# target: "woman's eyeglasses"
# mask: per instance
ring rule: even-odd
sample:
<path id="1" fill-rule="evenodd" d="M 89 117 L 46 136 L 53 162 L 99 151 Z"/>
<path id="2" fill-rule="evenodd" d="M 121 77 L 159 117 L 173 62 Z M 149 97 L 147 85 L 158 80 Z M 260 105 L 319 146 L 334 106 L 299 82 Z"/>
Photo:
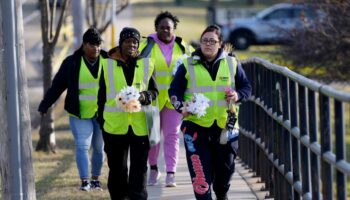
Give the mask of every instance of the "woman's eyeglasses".
<path id="1" fill-rule="evenodd" d="M 214 45 L 220 41 L 217 41 L 213 39 L 201 39 L 200 43 L 201 41 L 201 44 L 207 45 L 205 44 Z"/>

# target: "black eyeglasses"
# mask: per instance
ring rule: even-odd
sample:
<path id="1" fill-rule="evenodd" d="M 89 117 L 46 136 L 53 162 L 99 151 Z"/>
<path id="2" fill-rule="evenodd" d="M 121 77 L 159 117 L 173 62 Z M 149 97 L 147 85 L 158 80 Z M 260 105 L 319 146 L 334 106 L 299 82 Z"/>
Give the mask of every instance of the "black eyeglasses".
<path id="1" fill-rule="evenodd" d="M 201 39 L 200 43 L 201 41 L 201 44 L 207 45 L 205 44 L 214 45 L 220 41 L 217 41 L 213 39 Z"/>

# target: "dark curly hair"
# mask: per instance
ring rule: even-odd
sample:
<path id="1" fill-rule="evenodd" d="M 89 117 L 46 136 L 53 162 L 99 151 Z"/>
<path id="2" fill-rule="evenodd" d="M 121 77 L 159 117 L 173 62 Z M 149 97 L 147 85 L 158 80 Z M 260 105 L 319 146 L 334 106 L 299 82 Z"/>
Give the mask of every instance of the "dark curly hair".
<path id="1" fill-rule="evenodd" d="M 178 17 L 167 11 L 163 12 L 160 12 L 162 13 L 158 14 L 155 20 L 155 28 L 157 28 L 158 24 L 159 26 L 160 21 L 166 18 L 168 18 L 173 21 L 174 25 L 174 29 L 176 29 L 177 25 L 180 21 L 179 21 Z"/>

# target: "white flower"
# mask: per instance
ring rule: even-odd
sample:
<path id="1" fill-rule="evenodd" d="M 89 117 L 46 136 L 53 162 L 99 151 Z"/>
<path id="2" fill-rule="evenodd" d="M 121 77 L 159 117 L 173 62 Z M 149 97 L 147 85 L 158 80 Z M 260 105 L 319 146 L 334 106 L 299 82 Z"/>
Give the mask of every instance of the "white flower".
<path id="1" fill-rule="evenodd" d="M 124 87 L 116 96 L 117 106 L 126 112 L 139 112 L 141 109 L 141 105 L 138 99 L 139 99 L 140 95 L 138 89 L 132 86 L 126 86 L 128 87 Z"/>
<path id="2" fill-rule="evenodd" d="M 185 107 L 186 111 L 195 115 L 197 115 L 197 118 L 199 118 L 205 115 L 206 114 L 206 110 L 209 106 L 209 102 L 210 100 L 202 94 L 200 93 L 194 93 L 191 99 L 185 103 Z"/>

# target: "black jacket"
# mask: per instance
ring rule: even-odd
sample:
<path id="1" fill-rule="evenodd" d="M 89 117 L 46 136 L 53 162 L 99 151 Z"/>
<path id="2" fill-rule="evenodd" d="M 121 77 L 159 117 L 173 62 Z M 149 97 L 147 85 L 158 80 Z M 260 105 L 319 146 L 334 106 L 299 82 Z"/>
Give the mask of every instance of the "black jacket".
<path id="1" fill-rule="evenodd" d="M 49 108 L 53 105 L 63 92 L 67 89 L 67 95 L 66 93 L 65 103 L 64 107 L 67 112 L 72 114 L 80 118 L 79 94 L 79 76 L 81 60 L 83 53 L 82 46 L 77 51 L 75 51 L 73 55 L 68 56 L 62 63 L 58 71 L 54 77 L 51 87 L 46 92 L 44 97 L 39 106 L 38 111 L 42 113 L 46 113 Z M 107 52 L 101 49 L 101 56 L 104 58 L 108 58 Z"/>

